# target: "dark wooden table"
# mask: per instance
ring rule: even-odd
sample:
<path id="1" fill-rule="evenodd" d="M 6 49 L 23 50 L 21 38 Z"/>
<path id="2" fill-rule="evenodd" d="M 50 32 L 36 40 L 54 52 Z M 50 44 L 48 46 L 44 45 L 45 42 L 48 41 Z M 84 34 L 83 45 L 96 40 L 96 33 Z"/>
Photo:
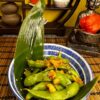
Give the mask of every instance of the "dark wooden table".
<path id="1" fill-rule="evenodd" d="M 0 100 L 16 100 L 16 98 L 13 94 L 9 86 L 7 76 L 7 74 L 9 66 L 10 62 L 11 64 L 11 60 L 12 60 L 14 55 L 15 49 L 16 44 L 17 36 L 0 36 Z M 96 57 L 88 55 L 82 54 L 80 54 L 84 57 L 91 67 L 93 71 L 94 75 L 95 76 L 99 76 L 100 74 L 100 57 Z M 99 79 L 96 85 L 91 92 L 89 98 L 88 96 L 88 100 L 100 100 L 100 79 Z M 66 45 L 67 43 L 67 37 L 56 37 L 55 35 L 55 38 L 52 38 L 52 35 L 50 38 L 50 35 L 48 39 L 48 37 L 45 38 L 45 42 L 53 43 L 57 43 L 62 45 Z"/>

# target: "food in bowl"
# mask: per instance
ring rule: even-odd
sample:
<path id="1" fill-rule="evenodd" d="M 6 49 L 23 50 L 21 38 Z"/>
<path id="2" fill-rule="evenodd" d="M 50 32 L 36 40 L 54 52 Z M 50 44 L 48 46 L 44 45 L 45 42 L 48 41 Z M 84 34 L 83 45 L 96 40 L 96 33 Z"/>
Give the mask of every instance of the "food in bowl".
<path id="1" fill-rule="evenodd" d="M 25 97 L 26 100 L 30 100 L 32 98 L 37 98 L 55 100 L 68 99 L 76 95 L 78 92 L 81 86 L 83 86 L 83 82 L 80 77 L 78 73 L 71 67 L 70 62 L 68 59 L 64 58 L 63 59 L 60 52 L 58 56 L 50 56 L 46 58 L 43 60 L 35 60 L 37 61 L 31 60 L 27 60 L 28 66 L 25 70 L 24 72 L 25 78 L 23 79 L 24 81 L 24 87 L 27 92 L 26 96 Z"/>
<path id="2" fill-rule="evenodd" d="M 70 66 L 73 67 L 71 68 L 75 70 L 75 73 L 78 73 L 80 77 L 84 84 L 86 84 L 90 81 L 93 80 L 93 76 L 92 71 L 89 66 L 88 64 L 83 57 L 73 50 L 69 48 L 65 47 L 61 45 L 48 43 L 49 44 L 44 44 L 44 57 L 48 58 L 53 56 L 54 57 L 58 55 L 59 51 L 61 52 L 62 56 L 62 58 L 67 59 L 68 59 L 67 61 L 69 62 L 70 60 Z M 19 80 L 15 79 L 14 72 L 14 60 L 13 60 L 9 68 L 8 74 L 8 78 L 10 86 L 13 92 L 19 100 L 24 100 L 25 96 L 26 95 L 21 95 L 26 92 L 24 91 L 27 91 L 27 86 L 26 88 L 24 87 L 18 87 L 18 85 L 20 85 L 15 82 Z M 20 76 L 19 79 L 21 79 L 21 82 L 20 82 L 22 86 L 24 86 L 23 83 L 24 82 Z M 21 68 L 19 68 L 17 72 L 18 76 L 19 75 Z M 80 97 L 83 98 L 83 97 L 86 98 L 86 95 Z M 23 74 L 26 68 L 24 68 L 24 70 L 22 74 Z M 86 94 L 90 93 L 88 92 L 90 91 L 86 92 Z M 78 92 L 76 96 L 78 97 L 77 95 L 80 93 Z M 63 73 L 63 71 L 60 72 Z M 89 84 L 88 88 L 90 86 Z M 50 93 L 49 90 L 48 92 Z M 52 92 L 51 94 L 53 94 Z"/>

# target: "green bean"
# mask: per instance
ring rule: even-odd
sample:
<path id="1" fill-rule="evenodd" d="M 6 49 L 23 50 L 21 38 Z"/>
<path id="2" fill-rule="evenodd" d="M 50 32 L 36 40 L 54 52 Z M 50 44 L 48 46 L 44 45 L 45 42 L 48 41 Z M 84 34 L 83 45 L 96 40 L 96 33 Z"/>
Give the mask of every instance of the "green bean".
<path id="1" fill-rule="evenodd" d="M 67 64 L 70 62 L 68 59 L 66 59 L 62 58 L 63 62 Z"/>
<path id="2" fill-rule="evenodd" d="M 63 53 L 59 52 L 58 57 L 61 58 L 62 58 L 62 54 Z"/>
<path id="3" fill-rule="evenodd" d="M 66 72 L 65 76 L 72 81 L 73 81 L 72 75 L 71 75 L 67 73 Z"/>
<path id="4" fill-rule="evenodd" d="M 58 57 L 59 58 L 65 63 L 69 63 L 70 61 L 67 59 L 62 57 L 62 53 L 60 52 L 59 52 Z"/>
<path id="5" fill-rule="evenodd" d="M 55 59 L 57 57 L 55 56 L 50 56 L 46 59 Z"/>
<path id="6" fill-rule="evenodd" d="M 70 68 L 68 71 L 68 74 L 73 75 L 77 77 L 79 77 L 79 75 L 74 69 Z"/>
<path id="7" fill-rule="evenodd" d="M 25 69 L 24 74 L 26 77 L 30 76 L 32 74 L 29 70 Z"/>
<path id="8" fill-rule="evenodd" d="M 28 89 L 26 90 L 34 96 L 34 97 L 39 98 L 50 100 L 63 100 L 68 99 L 74 96 L 78 93 L 79 89 L 80 88 L 78 83 L 75 82 L 69 85 L 64 89 L 60 91 L 57 91 L 53 93 L 51 93 L 48 91 L 37 91 Z"/>
<path id="9" fill-rule="evenodd" d="M 71 82 L 68 78 L 67 78 L 65 74 L 61 74 L 60 72 L 57 72 L 57 74 L 56 78 L 59 78 L 60 80 L 60 84 L 64 86 L 66 86 L 72 83 Z"/>
<path id="10" fill-rule="evenodd" d="M 67 78 L 71 80 L 72 81 L 73 81 L 77 82 L 80 86 L 81 88 L 83 86 L 83 82 L 80 77 L 78 73 L 73 69 L 72 68 L 68 71 L 69 72 L 65 74 Z"/>
<path id="11" fill-rule="evenodd" d="M 56 90 L 59 91 L 63 90 L 65 88 L 61 85 L 55 85 Z"/>
<path id="12" fill-rule="evenodd" d="M 53 59 L 57 58 L 63 61 L 63 62 L 68 64 L 69 62 L 69 60 L 65 58 L 62 58 L 62 54 L 60 53 L 59 52 L 58 56 L 50 56 L 47 58 L 51 59 Z"/>
<path id="13" fill-rule="evenodd" d="M 26 90 L 28 91 L 27 95 L 26 96 L 26 100 L 31 100 L 29 99 L 35 98 L 49 100 L 63 100 L 68 99 L 76 95 L 78 92 L 80 88 L 80 85 L 83 85 L 79 75 L 73 68 L 72 69 L 69 62 L 70 61 L 64 58 L 62 58 L 61 52 L 59 55 L 55 57 L 56 56 L 51 56 L 49 57 L 45 60 L 35 60 L 37 61 L 29 60 L 27 61 L 29 66 L 33 69 L 33 73 L 32 71 L 31 74 L 28 74 L 27 70 L 26 73 L 25 71 L 26 77 L 24 81 L 24 85 L 28 87 Z M 56 91 L 52 92 L 48 91 L 46 83 L 49 83 L 53 85 Z M 54 70 L 55 74 L 55 77 L 54 78 L 50 78 L 49 75 L 50 70 Z M 47 59 L 49 64 L 50 62 L 50 66 L 44 65 L 46 64 L 46 61 Z M 54 65 L 57 63 L 58 65 L 56 69 Z M 36 69 L 36 73 L 34 73 L 35 71 Z M 38 69 L 38 73 L 37 71 Z M 33 89 L 32 87 L 33 85 Z M 30 88 L 32 89 L 29 89 Z"/>
<path id="14" fill-rule="evenodd" d="M 38 68 L 34 68 L 32 74 L 35 74 L 37 73 L 42 69 Z"/>
<path id="15" fill-rule="evenodd" d="M 50 81 L 49 77 L 48 76 L 48 71 L 43 71 L 36 74 L 33 74 L 25 78 L 24 83 L 25 86 L 31 86 L 39 82 L 44 81 Z"/>
<path id="16" fill-rule="evenodd" d="M 51 67 L 46 68 L 44 71 L 49 71 L 55 69 L 52 65 Z"/>
<path id="17" fill-rule="evenodd" d="M 24 83 L 25 86 L 31 86 L 38 82 L 40 82 L 43 78 L 43 72 L 41 72 L 37 74 L 33 74 L 25 78 Z"/>
<path id="18" fill-rule="evenodd" d="M 39 60 L 33 61 L 34 60 L 29 60 L 27 61 L 29 66 L 31 67 L 35 67 L 40 68 L 45 66 L 45 64 L 43 60 Z"/>
<path id="19" fill-rule="evenodd" d="M 39 83 L 33 87 L 33 90 L 46 90 L 46 84 L 49 82 L 41 82 Z"/>
<path id="20" fill-rule="evenodd" d="M 61 68 L 68 70 L 71 68 L 69 64 L 67 62 L 66 64 L 60 65 L 58 68 L 58 69 Z"/>
<path id="21" fill-rule="evenodd" d="M 73 75 L 75 77 L 79 77 L 79 75 L 75 76 L 75 73 L 74 75 L 72 74 L 66 73 L 65 76 L 72 81 L 75 81 L 73 79 Z"/>
<path id="22" fill-rule="evenodd" d="M 46 82 L 41 82 L 39 83 L 32 88 L 31 91 L 37 90 L 35 91 L 40 90 L 46 90 Z M 31 93 L 27 93 L 25 100 L 26 98 L 26 100 L 30 100 L 33 96 Z"/>
<path id="23" fill-rule="evenodd" d="M 43 77 L 42 81 L 49 82 L 52 80 L 48 77 L 48 71 L 43 73 Z"/>

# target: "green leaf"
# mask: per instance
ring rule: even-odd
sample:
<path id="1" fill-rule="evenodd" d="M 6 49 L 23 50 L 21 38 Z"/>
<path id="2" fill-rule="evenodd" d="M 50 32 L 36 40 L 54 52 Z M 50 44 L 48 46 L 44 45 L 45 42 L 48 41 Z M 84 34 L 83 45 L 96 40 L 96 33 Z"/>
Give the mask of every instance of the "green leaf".
<path id="1" fill-rule="evenodd" d="M 45 6 L 45 4 L 44 0 L 39 0 L 39 1 L 31 10 L 24 20 L 21 26 L 18 37 L 16 47 L 14 58 L 15 62 L 14 60 L 14 72 L 17 85 L 17 86 L 20 90 L 23 86 L 23 84 L 21 78 L 21 77 L 25 68 L 25 62 L 27 58 L 30 58 L 34 60 L 39 59 L 43 59 L 43 50 L 44 44 L 43 46 L 44 42 L 44 22 L 43 18 L 42 18 Z"/>
<path id="2" fill-rule="evenodd" d="M 69 100 L 79 100 L 83 99 L 83 97 L 87 95 L 92 89 L 96 83 L 98 79 L 97 77 L 95 78 L 91 81 L 87 83 L 87 84 L 80 88 L 80 90 L 77 95 L 76 95 L 72 98 Z"/>

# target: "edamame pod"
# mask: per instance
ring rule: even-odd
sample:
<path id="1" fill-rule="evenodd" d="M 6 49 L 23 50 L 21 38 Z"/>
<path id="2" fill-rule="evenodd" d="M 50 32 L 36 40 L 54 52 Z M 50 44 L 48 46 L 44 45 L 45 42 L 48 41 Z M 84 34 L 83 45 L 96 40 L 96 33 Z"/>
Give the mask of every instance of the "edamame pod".
<path id="1" fill-rule="evenodd" d="M 62 53 L 60 51 L 58 57 L 59 58 L 65 63 L 69 63 L 70 61 L 67 59 L 62 57 Z"/>
<path id="2" fill-rule="evenodd" d="M 45 64 L 43 60 L 35 60 L 37 61 L 31 60 L 27 60 L 29 66 L 31 67 L 35 67 L 40 68 L 45 66 Z"/>
<path id="3" fill-rule="evenodd" d="M 31 86 L 39 82 L 44 81 L 51 81 L 48 76 L 48 71 L 42 71 L 42 72 L 35 74 L 33 74 L 25 78 L 24 83 L 25 86 Z"/>
<path id="4" fill-rule="evenodd" d="M 63 90 L 65 88 L 61 85 L 55 85 L 56 90 L 59 91 Z"/>
<path id="5" fill-rule="evenodd" d="M 74 69 L 70 68 L 68 71 L 68 74 L 73 75 L 77 77 L 79 77 L 79 75 Z"/>
<path id="6" fill-rule="evenodd" d="M 56 78 L 60 79 L 60 84 L 64 86 L 66 86 L 72 83 L 71 82 L 68 78 L 67 78 L 65 74 L 60 74 L 62 73 L 57 72 Z"/>
<path id="7" fill-rule="evenodd" d="M 36 90 L 36 91 L 39 90 L 43 90 L 41 91 L 46 90 L 46 82 L 42 82 L 38 84 L 31 89 L 31 91 Z M 25 100 L 29 100 L 34 96 L 30 93 L 28 93 L 26 96 Z"/>
<path id="8" fill-rule="evenodd" d="M 67 77 L 72 81 L 74 81 L 78 83 L 79 85 L 80 83 L 80 87 L 83 86 L 83 82 L 79 75 L 75 70 L 71 68 L 72 69 L 68 69 L 70 70 L 66 73 L 66 77 Z"/>
<path id="9" fill-rule="evenodd" d="M 39 98 L 50 100 L 63 100 L 68 99 L 76 95 L 78 92 L 80 88 L 78 83 L 75 82 L 71 84 L 66 87 L 67 88 L 60 91 L 57 91 L 53 93 L 51 93 L 48 91 L 37 91 L 28 89 L 26 90 L 34 96 L 34 97 Z"/>
<path id="10" fill-rule="evenodd" d="M 65 73 L 66 77 L 72 81 L 73 81 L 72 75 L 71 75 L 67 73 L 66 74 Z"/>
<path id="11" fill-rule="evenodd" d="M 32 74 L 29 70 L 25 69 L 24 74 L 26 77 L 30 76 Z"/>

